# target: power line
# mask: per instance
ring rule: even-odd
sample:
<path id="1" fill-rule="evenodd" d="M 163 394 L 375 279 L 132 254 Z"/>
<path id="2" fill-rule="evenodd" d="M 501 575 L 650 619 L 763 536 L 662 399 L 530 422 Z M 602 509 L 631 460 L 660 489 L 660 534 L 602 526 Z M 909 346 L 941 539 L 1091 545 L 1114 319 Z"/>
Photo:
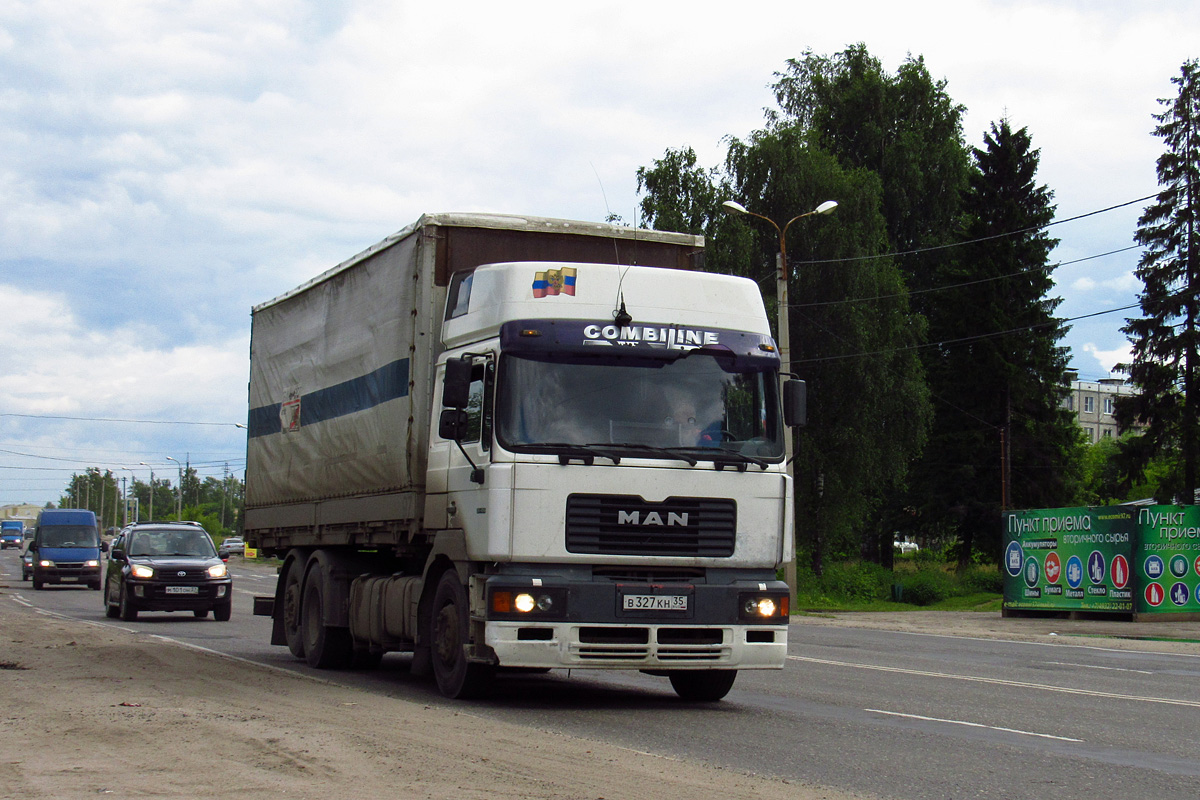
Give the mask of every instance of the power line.
<path id="1" fill-rule="evenodd" d="M 1092 317 L 1104 315 L 1139 307 L 1138 303 L 1125 306 L 1064 319 L 1056 319 L 1031 325 L 955 339 L 912 345 L 884 350 L 792 360 L 791 365 L 810 363 L 818 363 L 870 356 L 875 356 L 934 347 L 949 346 L 999 337 L 1015 333 L 1056 326 Z"/>
<path id="2" fill-rule="evenodd" d="M 863 298 L 854 298 L 798 304 L 788 303 L 789 308 L 807 308 L 863 302 L 869 302 L 913 296 L 941 291 L 946 291 L 1006 279 L 1040 271 L 1052 271 L 1056 268 L 1138 249 L 1139 245 L 1132 246 L 1072 260 L 1028 268 L 1009 274 L 942 286 Z"/>
<path id="3" fill-rule="evenodd" d="M 911 255 L 953 248 L 1036 231 L 1114 210 L 1158 197 L 1158 193 L 1157 193 L 1065 219 L 1053 221 L 1044 225 L 1029 227 L 970 240 L 909 250 L 874 255 L 792 262 L 798 265 L 837 263 L 842 263 Z"/>

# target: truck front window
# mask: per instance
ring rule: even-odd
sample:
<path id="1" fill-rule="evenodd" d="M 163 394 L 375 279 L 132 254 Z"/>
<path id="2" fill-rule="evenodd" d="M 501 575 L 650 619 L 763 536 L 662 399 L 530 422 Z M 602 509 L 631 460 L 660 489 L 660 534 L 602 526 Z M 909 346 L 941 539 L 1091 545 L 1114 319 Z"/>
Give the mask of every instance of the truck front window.
<path id="1" fill-rule="evenodd" d="M 673 361 L 610 358 L 587 360 L 538 359 L 508 354 L 502 357 L 497 389 L 496 423 L 498 440 L 505 448 L 536 453 L 540 445 L 639 445 L 648 447 L 726 450 L 764 459 L 777 459 L 783 455 L 782 432 L 778 414 L 774 372 L 729 372 L 715 356 L 697 352 Z"/>

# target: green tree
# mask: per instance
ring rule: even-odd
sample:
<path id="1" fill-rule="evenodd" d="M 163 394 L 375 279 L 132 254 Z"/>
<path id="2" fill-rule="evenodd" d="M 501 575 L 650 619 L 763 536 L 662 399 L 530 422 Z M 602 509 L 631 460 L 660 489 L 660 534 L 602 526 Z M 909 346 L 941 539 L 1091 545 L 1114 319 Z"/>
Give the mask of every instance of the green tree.
<path id="1" fill-rule="evenodd" d="M 1126 429 L 1139 420 L 1147 426 L 1139 442 L 1126 448 L 1132 475 L 1140 478 L 1152 458 L 1168 456 L 1166 463 L 1176 464 L 1159 485 L 1155 495 L 1160 502 L 1194 503 L 1200 465 L 1200 386 L 1197 382 L 1200 359 L 1200 238 L 1197 216 L 1200 211 L 1200 62 L 1191 59 L 1182 65 L 1181 74 L 1171 79 L 1180 88 L 1175 98 L 1159 99 L 1165 110 L 1154 116 L 1158 123 L 1154 132 L 1167 145 L 1156 166 L 1161 191 L 1140 218 L 1135 240 L 1145 248 L 1136 274 L 1144 285 L 1138 299 L 1143 317 L 1130 319 L 1123 329 L 1133 345 L 1133 362 L 1117 367 L 1127 372 L 1139 393 L 1118 399 L 1116 413 L 1119 424 Z"/>
<path id="2" fill-rule="evenodd" d="M 999 554 L 1000 513 L 1006 499 L 1008 507 L 1047 507 L 1071 503 L 1082 482 L 1082 439 L 1071 413 L 1061 407 L 1067 391 L 1061 380 L 1069 355 L 1060 342 L 1066 328 L 1052 315 L 1061 300 L 1054 297 L 1049 254 L 1057 243 L 1044 232 L 1054 215 L 1051 191 L 1035 182 L 1039 156 L 1026 129 L 1014 130 L 1005 119 L 984 135 L 984 148 L 973 148 L 974 170 L 963 198 L 963 245 L 941 267 L 939 281 L 945 288 L 929 307 L 930 325 L 946 338 L 925 356 L 940 402 L 929 449 L 918 470 L 925 522 L 956 531 L 960 567 L 968 566 L 976 551 Z"/>
<path id="3" fill-rule="evenodd" d="M 832 197 L 840 202 L 836 219 L 806 220 L 788 230 L 792 367 L 810 386 L 810 426 L 801 433 L 796 450 L 798 534 L 819 572 L 826 552 L 842 556 L 860 551 L 864 520 L 876 509 L 886 489 L 901 484 L 908 464 L 921 447 L 930 412 L 920 365 L 912 350 L 920 338 L 920 320 L 909 313 L 903 280 L 891 259 L 876 257 L 887 245 L 878 177 L 867 169 L 845 170 L 834 157 L 809 142 L 802 128 L 777 128 L 753 133 L 744 141 L 731 138 L 723 170 L 703 169 L 688 148 L 671 152 L 638 173 L 644 219 L 657 228 L 702 233 L 707 237 L 709 269 L 746 276 L 773 287 L 779 242 L 775 229 L 721 214 L 720 201 L 734 198 L 753 211 L 782 223 Z M 839 263 L 804 269 L 795 265 L 818 258 Z M 772 321 L 778 320 L 776 300 L 768 294 L 768 308 Z M 888 531 L 887 552 L 891 555 L 891 535 Z"/>
<path id="4" fill-rule="evenodd" d="M 746 207 L 781 224 L 827 199 L 838 198 L 836 218 L 804 220 L 788 230 L 791 360 L 789 368 L 809 384 L 809 425 L 798 433 L 795 464 L 798 542 L 809 551 L 814 572 L 822 574 L 826 557 L 856 555 L 863 549 L 864 521 L 874 516 L 887 492 L 903 484 L 909 463 L 923 445 L 931 413 L 923 371 L 913 348 L 921 339 L 921 321 L 910 313 L 903 279 L 892 260 L 877 256 L 888 247 L 878 175 L 866 169 L 844 169 L 832 155 L 811 144 L 802 128 L 792 127 L 755 132 L 745 142 L 731 138 L 725 165 L 733 195 Z M 752 276 L 772 275 L 780 245 L 775 230 L 758 224 L 750 263 Z M 887 532 L 887 554 L 891 555 L 891 532 Z"/>

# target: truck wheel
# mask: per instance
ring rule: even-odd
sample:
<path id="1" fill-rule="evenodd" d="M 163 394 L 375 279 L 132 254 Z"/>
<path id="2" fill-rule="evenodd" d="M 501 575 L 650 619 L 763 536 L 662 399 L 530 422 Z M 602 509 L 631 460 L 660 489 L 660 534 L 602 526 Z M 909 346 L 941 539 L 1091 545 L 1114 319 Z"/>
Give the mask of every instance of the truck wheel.
<path id="1" fill-rule="evenodd" d="M 495 675 L 495 668 L 491 665 L 468 662 L 463 647 L 468 643 L 470 615 L 467 594 L 455 570 L 451 569 L 443 574 L 435 590 L 431 621 L 432 667 L 438 687 L 444 696 L 452 698 L 479 697 L 489 691 Z"/>
<path id="2" fill-rule="evenodd" d="M 737 670 L 702 670 L 698 671 L 675 671 L 670 673 L 669 678 L 672 686 L 680 698 L 690 701 L 710 702 L 722 699 L 730 691 L 737 675 Z"/>
<path id="3" fill-rule="evenodd" d="M 319 564 L 313 564 L 304 583 L 301 625 L 306 660 L 309 666 L 320 669 L 338 669 L 348 667 L 352 654 L 352 641 L 348 629 L 324 625 L 323 570 Z"/>
<path id="4" fill-rule="evenodd" d="M 124 621 L 135 621 L 138 617 L 138 610 L 133 600 L 129 598 L 127 590 L 123 587 L 121 593 L 119 607 L 119 616 Z"/>
<path id="5" fill-rule="evenodd" d="M 289 567 L 283 593 L 282 625 L 289 650 L 296 658 L 305 658 L 304 636 L 301 629 L 302 589 L 302 568 L 300 560 L 293 560 Z"/>

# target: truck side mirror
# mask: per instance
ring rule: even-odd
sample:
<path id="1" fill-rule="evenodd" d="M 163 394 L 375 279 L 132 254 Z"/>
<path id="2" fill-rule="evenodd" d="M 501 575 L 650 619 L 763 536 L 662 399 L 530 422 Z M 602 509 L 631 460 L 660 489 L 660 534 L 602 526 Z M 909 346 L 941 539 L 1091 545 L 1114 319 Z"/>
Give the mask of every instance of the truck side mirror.
<path id="1" fill-rule="evenodd" d="M 468 419 L 467 413 L 464 409 L 448 408 L 442 411 L 439 421 L 439 437 L 445 440 L 454 441 L 459 441 L 467 431 Z"/>
<path id="2" fill-rule="evenodd" d="M 465 409 L 469 403 L 472 366 L 470 359 L 451 358 L 446 361 L 443 385 L 442 404 L 445 409 Z"/>
<path id="3" fill-rule="evenodd" d="M 802 427 L 806 425 L 806 383 L 802 380 L 789 380 L 784 383 L 783 389 L 784 417 L 785 425 L 789 427 Z"/>

